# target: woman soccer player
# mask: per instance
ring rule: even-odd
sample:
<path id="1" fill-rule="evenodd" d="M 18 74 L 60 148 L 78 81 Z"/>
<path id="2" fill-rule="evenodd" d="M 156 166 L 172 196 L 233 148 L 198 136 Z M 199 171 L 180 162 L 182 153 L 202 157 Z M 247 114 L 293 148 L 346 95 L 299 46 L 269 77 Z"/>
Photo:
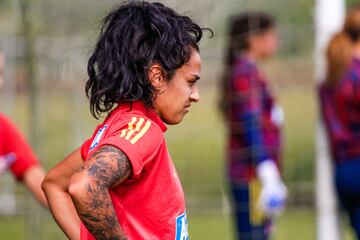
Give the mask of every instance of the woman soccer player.
<path id="1" fill-rule="evenodd" d="M 88 62 L 88 72 L 89 78 L 86 84 L 86 90 L 90 100 L 91 113 L 96 117 L 103 113 L 108 113 L 104 122 L 97 127 L 92 137 L 49 172 L 42 184 L 53 215 L 58 224 L 70 239 L 160 239 L 188 239 L 184 194 L 176 171 L 165 143 L 164 134 L 167 124 L 171 125 L 180 123 L 192 104 L 199 101 L 197 82 L 200 77 L 201 60 L 199 54 L 198 43 L 202 37 L 202 29 L 188 17 L 181 15 L 159 3 L 151 3 L 140 1 L 131 1 L 120 6 L 107 15 L 94 51 Z"/>
<path id="2" fill-rule="evenodd" d="M 41 183 L 45 175 L 44 171 L 30 147 L 22 135 L 8 118 L 2 114 L 0 114 L 0 173 L 8 168 L 9 168 L 18 181 L 21 181 L 30 191 L 33 195 L 43 206 L 47 206 L 46 199 L 41 187 Z M 2 75 L 5 62 L 5 58 L 4 54 L 0 52 L 0 88 L 2 87 L 3 83 Z"/>
<path id="3" fill-rule="evenodd" d="M 335 183 L 337 194 L 341 204 L 349 216 L 351 225 L 355 231 L 358 239 L 360 239 L 360 132 L 360 4 L 352 8 L 348 11 L 343 29 L 331 39 L 327 48 L 327 74 L 324 82 L 320 88 L 321 111 L 325 121 L 330 144 L 332 157 L 334 161 L 334 169 Z"/>
<path id="4" fill-rule="evenodd" d="M 236 220 L 237 239 L 246 240 L 259 240 L 268 239 L 270 232 L 271 217 L 282 209 L 285 203 L 286 189 L 281 179 L 278 168 L 280 149 L 280 126 L 282 119 L 282 113 L 276 105 L 274 99 L 267 87 L 267 83 L 265 78 L 258 68 L 258 62 L 272 56 L 277 48 L 278 41 L 275 26 L 272 18 L 262 13 L 246 13 L 231 18 L 228 39 L 228 47 L 226 59 L 226 72 L 222 85 L 223 89 L 222 110 L 227 121 L 228 131 L 228 153 L 227 170 L 232 196 L 234 213 Z"/>

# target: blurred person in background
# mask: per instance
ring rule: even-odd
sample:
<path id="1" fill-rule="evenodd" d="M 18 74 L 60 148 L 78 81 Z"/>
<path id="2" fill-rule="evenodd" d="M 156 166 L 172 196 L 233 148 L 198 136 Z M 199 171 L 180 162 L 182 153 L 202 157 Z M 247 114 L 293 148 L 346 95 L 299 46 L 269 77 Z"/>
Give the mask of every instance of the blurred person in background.
<path id="1" fill-rule="evenodd" d="M 263 13 L 250 12 L 238 15 L 230 18 L 227 49 L 225 61 L 225 73 L 221 84 L 222 90 L 221 109 L 225 116 L 228 134 L 227 158 L 227 173 L 229 182 L 234 215 L 236 222 L 237 239 L 244 240 L 261 240 L 268 239 L 271 233 L 272 219 L 284 208 L 287 192 L 280 175 L 279 166 L 281 143 L 280 126 L 283 120 L 283 113 L 281 108 L 276 105 L 273 97 L 267 86 L 267 81 L 264 75 L 259 71 L 258 62 L 270 57 L 276 52 L 278 45 L 278 39 L 275 24 L 271 17 Z"/>
<path id="2" fill-rule="evenodd" d="M 351 225 L 356 233 L 358 239 L 360 239 L 360 5 L 356 5 L 348 10 L 343 29 L 338 33 L 333 36 L 328 45 L 326 54 L 327 64 L 326 78 L 320 87 L 320 94 L 321 112 L 326 124 L 326 129 L 328 134 L 332 157 L 334 164 L 334 180 L 337 194 L 341 205 L 348 215 Z"/>
<path id="3" fill-rule="evenodd" d="M 22 182 L 30 191 L 37 200 L 45 207 L 47 206 L 46 198 L 41 188 L 41 184 L 45 175 L 44 171 L 35 155 L 22 135 L 14 125 L 7 117 L 0 113 L 0 173 L 1 173 L 9 169 L 19 182 Z M 3 82 L 3 69 L 5 62 L 5 57 L 4 53 L 0 52 L 0 89 L 2 88 Z"/>
<path id="4" fill-rule="evenodd" d="M 130 1 L 119 6 L 106 16 L 97 44 L 88 62 L 88 80 L 86 86 L 92 114 L 96 119 L 103 113 L 107 113 L 106 120 L 96 128 L 92 137 L 49 172 L 44 181 L 43 186 L 53 215 L 58 224 L 70 239 L 130 239 L 134 240 L 155 239 L 162 240 L 167 239 L 188 240 L 184 195 L 177 173 L 167 149 L 164 134 L 167 128 L 165 124 L 173 125 L 180 123 L 192 104 L 199 101 L 197 82 L 200 77 L 201 62 L 198 44 L 204 31 L 187 16 L 179 15 L 173 10 L 159 3 L 151 3 L 139 1 Z"/>

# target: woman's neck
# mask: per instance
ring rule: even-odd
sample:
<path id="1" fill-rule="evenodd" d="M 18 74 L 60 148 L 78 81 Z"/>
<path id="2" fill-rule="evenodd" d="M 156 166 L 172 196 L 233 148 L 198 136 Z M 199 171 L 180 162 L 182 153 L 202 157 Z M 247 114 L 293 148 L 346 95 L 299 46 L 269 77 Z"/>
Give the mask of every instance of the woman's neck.
<path id="1" fill-rule="evenodd" d="M 244 51 L 243 54 L 244 55 L 249 59 L 250 59 L 250 61 L 254 62 L 258 62 L 259 60 L 259 56 L 255 53 L 251 51 Z"/>

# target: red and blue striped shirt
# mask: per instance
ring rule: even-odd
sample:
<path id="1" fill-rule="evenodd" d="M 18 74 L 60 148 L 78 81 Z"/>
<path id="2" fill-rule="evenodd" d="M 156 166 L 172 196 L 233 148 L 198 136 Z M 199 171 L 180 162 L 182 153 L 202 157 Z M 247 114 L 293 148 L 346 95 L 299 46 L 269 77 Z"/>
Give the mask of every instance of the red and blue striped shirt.
<path id="1" fill-rule="evenodd" d="M 338 83 L 334 86 L 329 86 L 325 84 L 321 85 L 320 90 L 320 99 L 322 115 L 325 121 L 332 155 L 335 162 L 340 162 L 355 159 L 360 159 L 360 59 L 354 58 L 352 61 L 350 66 Z"/>
<path id="2" fill-rule="evenodd" d="M 229 161 L 228 168 L 228 174 L 231 180 L 235 181 L 240 180 L 248 180 L 254 176 L 254 169 L 257 164 L 267 159 L 272 159 L 277 162 L 279 159 L 281 143 L 280 128 L 274 119 L 275 102 L 267 87 L 265 80 L 255 63 L 245 56 L 240 56 L 233 65 L 229 79 L 226 95 L 230 101 L 228 115 L 229 123 L 228 156 Z"/>

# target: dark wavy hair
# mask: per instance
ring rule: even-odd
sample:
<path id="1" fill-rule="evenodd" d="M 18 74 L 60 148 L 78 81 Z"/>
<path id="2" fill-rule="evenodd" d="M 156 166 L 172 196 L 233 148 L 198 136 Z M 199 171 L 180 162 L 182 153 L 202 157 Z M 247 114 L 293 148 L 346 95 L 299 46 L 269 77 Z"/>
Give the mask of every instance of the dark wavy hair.
<path id="1" fill-rule="evenodd" d="M 198 43 L 202 37 L 204 29 L 208 30 L 212 33 L 210 29 L 200 27 L 188 17 L 179 14 L 160 3 L 151 3 L 143 1 L 131 1 L 122 4 L 109 13 L 103 20 L 100 35 L 94 50 L 88 61 L 88 79 L 86 83 L 86 93 L 90 101 L 90 110 L 95 119 L 105 112 L 109 112 L 116 104 L 126 102 L 141 101 L 150 107 L 157 92 L 151 84 L 147 76 L 149 67 L 155 62 L 161 65 L 165 73 L 166 80 L 170 81 L 176 70 L 183 66 L 189 59 L 193 49 L 199 51 Z"/>
<path id="2" fill-rule="evenodd" d="M 249 37 L 255 35 L 260 35 L 267 31 L 275 26 L 275 22 L 271 16 L 265 13 L 261 12 L 248 12 L 244 13 L 230 17 L 229 22 L 228 36 L 228 41 L 226 53 L 225 64 L 232 67 L 237 54 L 242 51 L 249 49 Z"/>

